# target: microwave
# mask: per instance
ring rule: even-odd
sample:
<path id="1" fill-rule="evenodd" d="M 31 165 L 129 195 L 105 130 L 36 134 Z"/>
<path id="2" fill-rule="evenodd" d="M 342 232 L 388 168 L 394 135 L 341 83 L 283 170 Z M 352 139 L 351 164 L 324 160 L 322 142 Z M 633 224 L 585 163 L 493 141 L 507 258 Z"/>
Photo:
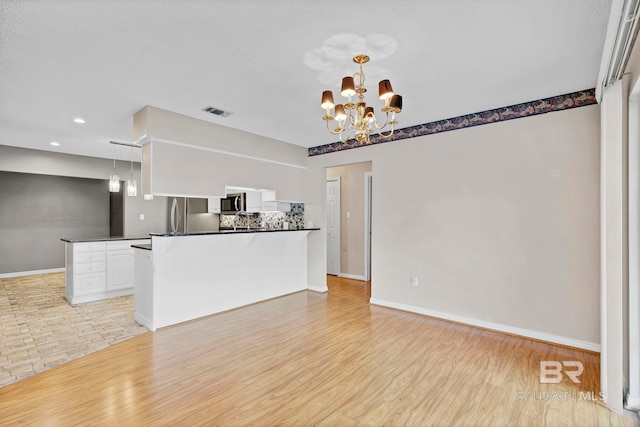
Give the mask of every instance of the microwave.
<path id="1" fill-rule="evenodd" d="M 232 193 L 234 194 L 229 194 L 225 197 L 221 199 L 220 204 L 221 214 L 234 215 L 240 211 L 246 211 L 246 193 Z"/>

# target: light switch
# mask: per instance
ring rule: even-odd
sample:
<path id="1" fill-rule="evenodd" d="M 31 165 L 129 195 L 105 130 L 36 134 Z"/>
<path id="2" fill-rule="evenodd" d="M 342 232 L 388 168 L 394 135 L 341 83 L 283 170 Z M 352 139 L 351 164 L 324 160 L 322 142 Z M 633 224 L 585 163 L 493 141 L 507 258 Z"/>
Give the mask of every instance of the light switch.
<path id="1" fill-rule="evenodd" d="M 346 214 L 347 218 L 350 218 L 350 213 L 349 210 Z"/>
<path id="2" fill-rule="evenodd" d="M 144 214 L 140 214 L 139 216 L 140 220 L 144 220 Z"/>

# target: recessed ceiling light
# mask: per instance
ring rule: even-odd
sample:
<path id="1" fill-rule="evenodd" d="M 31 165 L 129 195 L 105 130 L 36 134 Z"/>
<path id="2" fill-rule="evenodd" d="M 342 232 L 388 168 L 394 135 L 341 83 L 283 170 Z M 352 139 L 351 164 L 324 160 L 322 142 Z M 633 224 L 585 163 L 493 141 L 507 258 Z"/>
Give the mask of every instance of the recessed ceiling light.
<path id="1" fill-rule="evenodd" d="M 73 119 L 74 122 L 78 124 L 85 124 L 85 120 L 84 119 L 80 117 L 77 117 Z"/>
<path id="2" fill-rule="evenodd" d="M 57 141 L 54 141 L 50 142 L 50 145 L 53 146 L 60 146 L 60 143 L 56 142 Z"/>

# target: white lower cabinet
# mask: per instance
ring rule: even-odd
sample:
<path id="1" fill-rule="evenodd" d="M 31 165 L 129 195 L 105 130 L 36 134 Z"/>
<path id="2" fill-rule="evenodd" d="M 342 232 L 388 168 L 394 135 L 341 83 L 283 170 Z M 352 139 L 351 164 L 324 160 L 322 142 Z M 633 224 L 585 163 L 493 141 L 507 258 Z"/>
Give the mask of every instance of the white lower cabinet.
<path id="1" fill-rule="evenodd" d="M 91 273 L 77 274 L 74 278 L 74 295 L 77 296 L 91 294 L 104 291 L 105 287 L 106 273 L 104 272 L 100 272 L 98 273 Z"/>
<path id="2" fill-rule="evenodd" d="M 74 304 L 92 301 L 129 294 L 133 294 L 133 249 L 130 245 L 139 244 L 149 244 L 151 239 L 142 239 L 138 240 L 114 240 L 106 242 L 80 242 L 66 243 L 66 297 L 69 302 Z"/>
<path id="3" fill-rule="evenodd" d="M 124 289 L 133 289 L 133 249 L 129 250 L 123 250 L 107 251 L 107 276 L 106 289 L 109 291 Z"/>

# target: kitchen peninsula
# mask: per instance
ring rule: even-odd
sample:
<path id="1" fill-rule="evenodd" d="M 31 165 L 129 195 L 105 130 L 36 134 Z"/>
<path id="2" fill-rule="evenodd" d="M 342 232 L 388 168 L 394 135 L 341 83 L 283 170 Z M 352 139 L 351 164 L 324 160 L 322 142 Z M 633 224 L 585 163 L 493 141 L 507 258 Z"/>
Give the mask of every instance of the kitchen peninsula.
<path id="1" fill-rule="evenodd" d="M 307 235 L 318 228 L 286 230 L 260 229 L 183 234 L 152 234 L 152 245 L 135 245 L 134 268 L 135 298 L 135 320 L 152 330 L 303 290 L 307 288 Z"/>

